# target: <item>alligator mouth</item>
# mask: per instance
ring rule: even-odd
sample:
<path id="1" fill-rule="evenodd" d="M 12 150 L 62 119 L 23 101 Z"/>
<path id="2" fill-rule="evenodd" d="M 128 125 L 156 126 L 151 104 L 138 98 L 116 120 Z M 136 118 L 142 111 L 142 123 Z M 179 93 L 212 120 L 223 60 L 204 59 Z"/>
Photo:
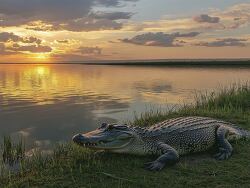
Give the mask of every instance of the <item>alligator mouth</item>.
<path id="1" fill-rule="evenodd" d="M 132 139 L 126 143 L 122 143 L 118 145 L 108 145 L 110 144 L 114 141 L 100 141 L 95 143 L 93 142 L 77 143 L 79 145 L 83 147 L 92 149 L 96 149 L 99 150 L 97 149 L 111 150 L 120 149 L 124 147 L 125 147 L 132 142 Z"/>
<path id="2" fill-rule="evenodd" d="M 97 146 L 97 143 L 92 143 L 88 142 L 86 143 L 82 143 L 79 145 L 85 146 L 83 147 L 93 146 Z"/>
<path id="3" fill-rule="evenodd" d="M 102 149 L 106 150 L 119 149 L 124 147 L 130 143 L 133 139 L 130 138 L 126 139 L 116 139 L 112 138 L 104 139 L 102 138 L 94 139 L 90 137 L 84 136 L 80 134 L 77 135 L 73 137 L 73 142 L 76 143 L 76 144 L 86 148 L 97 149 Z"/>
<path id="4" fill-rule="evenodd" d="M 108 143 L 110 141 L 100 141 L 96 143 L 91 142 L 81 143 L 83 142 L 77 143 L 80 145 L 85 147 L 89 147 L 100 146 L 100 145 Z"/>

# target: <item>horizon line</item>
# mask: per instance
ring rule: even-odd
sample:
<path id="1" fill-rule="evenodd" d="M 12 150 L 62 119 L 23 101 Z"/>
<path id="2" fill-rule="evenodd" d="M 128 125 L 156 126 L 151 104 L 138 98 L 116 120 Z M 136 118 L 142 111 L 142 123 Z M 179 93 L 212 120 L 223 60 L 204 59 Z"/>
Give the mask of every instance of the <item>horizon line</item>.
<path id="1" fill-rule="evenodd" d="M 0 64 L 70 64 L 101 65 L 250 65 L 250 58 L 215 58 L 207 59 L 204 58 L 200 59 L 145 59 L 125 60 L 86 60 L 66 61 L 45 62 L 0 62 Z"/>

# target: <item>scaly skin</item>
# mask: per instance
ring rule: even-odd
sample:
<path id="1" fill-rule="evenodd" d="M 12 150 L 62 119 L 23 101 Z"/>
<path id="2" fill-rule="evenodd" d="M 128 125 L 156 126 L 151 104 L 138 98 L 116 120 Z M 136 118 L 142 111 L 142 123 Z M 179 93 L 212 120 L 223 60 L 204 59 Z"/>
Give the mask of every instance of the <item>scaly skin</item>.
<path id="1" fill-rule="evenodd" d="M 103 123 L 102 126 L 94 131 L 84 134 L 78 134 L 73 137 L 74 142 L 85 147 L 97 150 L 102 150 L 115 153 L 122 153 L 142 155 L 146 155 L 151 154 L 160 156 L 154 161 L 146 164 L 146 168 L 150 170 L 161 170 L 164 166 L 175 163 L 179 160 L 179 156 L 183 155 L 207 150 L 215 145 L 218 146 L 218 153 L 214 156 L 219 160 L 224 160 L 229 158 L 232 154 L 233 149 L 229 141 L 249 137 L 250 133 L 231 124 L 223 121 L 205 117 L 180 117 L 178 118 L 170 119 L 146 128 L 123 125 L 109 124 Z"/>

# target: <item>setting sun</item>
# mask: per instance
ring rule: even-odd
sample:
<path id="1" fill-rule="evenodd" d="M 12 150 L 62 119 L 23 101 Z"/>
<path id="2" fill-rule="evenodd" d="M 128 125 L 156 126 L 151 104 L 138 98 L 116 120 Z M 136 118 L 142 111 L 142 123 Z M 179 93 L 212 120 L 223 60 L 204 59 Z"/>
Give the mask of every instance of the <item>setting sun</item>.
<path id="1" fill-rule="evenodd" d="M 35 57 L 36 59 L 41 60 L 48 60 L 49 59 L 49 55 L 44 53 L 40 53 L 42 54 L 36 54 Z"/>

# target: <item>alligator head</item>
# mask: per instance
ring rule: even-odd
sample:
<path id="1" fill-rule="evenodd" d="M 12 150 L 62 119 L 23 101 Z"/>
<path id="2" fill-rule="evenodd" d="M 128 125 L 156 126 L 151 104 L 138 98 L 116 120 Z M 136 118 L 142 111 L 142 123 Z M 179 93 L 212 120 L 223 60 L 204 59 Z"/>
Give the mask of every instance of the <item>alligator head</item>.
<path id="1" fill-rule="evenodd" d="M 78 134 L 73 137 L 73 142 L 77 144 L 91 149 L 100 150 L 107 150 L 113 152 L 118 151 L 116 152 L 121 151 L 125 148 L 131 144 L 136 136 L 133 130 L 133 129 L 126 125 L 121 125 L 109 124 L 103 123 L 99 128 L 93 131 L 89 132 L 85 134 Z"/>

